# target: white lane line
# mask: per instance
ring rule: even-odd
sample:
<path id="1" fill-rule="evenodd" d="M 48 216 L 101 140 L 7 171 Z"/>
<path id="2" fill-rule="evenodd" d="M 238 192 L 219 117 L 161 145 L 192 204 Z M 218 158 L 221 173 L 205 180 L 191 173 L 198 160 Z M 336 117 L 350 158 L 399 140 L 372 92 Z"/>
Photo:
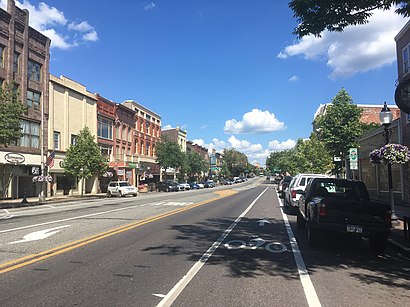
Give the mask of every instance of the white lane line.
<path id="1" fill-rule="evenodd" d="M 6 213 L 8 216 L 10 214 L 8 210 L 7 209 L 3 209 Z"/>
<path id="2" fill-rule="evenodd" d="M 114 209 L 112 210 L 95 213 L 80 216 L 69 218 L 63 219 L 47 222 L 36 224 L 19 227 L 0 231 L 0 234 L 19 230 L 41 226 L 47 225 L 64 222 L 79 219 L 95 216 L 111 213 L 120 211 L 127 210 L 143 206 L 141 205 L 134 205 L 136 206 L 132 206 L 123 208 Z"/>
<path id="3" fill-rule="evenodd" d="M 289 237 L 290 243 L 300 278 L 305 295 L 309 306 L 314 307 L 320 307 L 321 305 L 318 297 L 305 265 L 303 258 L 298 246 L 297 242 L 290 225 L 287 215 L 283 212 L 282 207 L 280 208 L 287 232 Z M 281 201 L 279 198 L 278 194 L 276 193 L 279 202 L 281 205 Z"/>
<path id="4" fill-rule="evenodd" d="M 202 256 L 191 268 L 187 273 L 171 290 L 160 302 L 156 307 L 170 306 L 198 272 L 213 254 L 220 245 L 241 220 L 249 211 L 255 204 L 259 199 L 268 189 L 267 187 L 245 210 L 224 232 L 212 245 Z"/>

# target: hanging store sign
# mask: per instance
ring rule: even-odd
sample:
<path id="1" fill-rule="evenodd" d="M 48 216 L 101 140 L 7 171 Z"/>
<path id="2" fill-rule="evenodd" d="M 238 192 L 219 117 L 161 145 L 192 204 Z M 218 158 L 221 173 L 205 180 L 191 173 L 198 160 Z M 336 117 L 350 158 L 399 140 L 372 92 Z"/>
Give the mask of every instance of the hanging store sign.
<path id="1" fill-rule="evenodd" d="M 52 176 L 48 175 L 46 176 L 34 176 L 32 180 L 34 182 L 52 182 Z"/>
<path id="2" fill-rule="evenodd" d="M 17 153 L 6 153 L 4 157 L 7 162 L 14 164 L 20 164 L 24 162 L 25 161 L 25 157 L 21 154 Z"/>

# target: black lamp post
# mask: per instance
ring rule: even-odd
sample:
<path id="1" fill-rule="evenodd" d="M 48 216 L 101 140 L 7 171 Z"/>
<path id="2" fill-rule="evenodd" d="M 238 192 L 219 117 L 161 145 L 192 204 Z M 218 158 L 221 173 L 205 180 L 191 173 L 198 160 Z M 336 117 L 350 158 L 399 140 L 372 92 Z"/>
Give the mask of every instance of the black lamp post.
<path id="1" fill-rule="evenodd" d="M 389 129 L 389 127 L 391 123 L 393 118 L 393 114 L 392 113 L 388 107 L 386 102 L 384 102 L 384 106 L 380 112 L 379 117 L 380 121 L 384 128 L 384 133 L 383 133 L 385 140 L 385 144 L 386 146 L 389 142 L 390 137 L 391 133 L 391 129 Z M 391 216 L 392 220 L 397 220 L 398 218 L 395 213 L 394 198 L 393 189 L 392 178 L 392 174 L 391 163 L 387 163 L 388 177 L 388 185 L 390 202 L 391 210 Z"/>

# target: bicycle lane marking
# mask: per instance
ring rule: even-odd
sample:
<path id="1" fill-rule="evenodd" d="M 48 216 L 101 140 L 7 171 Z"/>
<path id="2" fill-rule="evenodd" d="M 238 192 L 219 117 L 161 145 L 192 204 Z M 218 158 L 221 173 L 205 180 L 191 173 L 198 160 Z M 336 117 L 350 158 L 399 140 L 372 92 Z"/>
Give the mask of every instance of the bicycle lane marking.
<path id="1" fill-rule="evenodd" d="M 313 307 L 320 307 L 321 305 L 315 289 L 311 280 L 309 274 L 307 270 L 301 253 L 291 227 L 287 216 L 283 210 L 283 206 L 280 206 L 282 216 L 289 239 L 292 250 L 297 267 L 299 275 L 306 298 L 309 306 Z M 282 204 L 281 200 L 279 198 L 278 194 L 276 193 L 279 203 Z"/>
<path id="2" fill-rule="evenodd" d="M 255 199 L 242 213 L 223 233 L 202 256 L 191 268 L 182 278 L 160 302 L 157 307 L 171 306 L 173 302 L 177 299 L 179 295 L 205 264 L 221 244 L 232 231 L 245 215 L 249 212 L 259 199 L 269 188 L 267 186 Z"/>

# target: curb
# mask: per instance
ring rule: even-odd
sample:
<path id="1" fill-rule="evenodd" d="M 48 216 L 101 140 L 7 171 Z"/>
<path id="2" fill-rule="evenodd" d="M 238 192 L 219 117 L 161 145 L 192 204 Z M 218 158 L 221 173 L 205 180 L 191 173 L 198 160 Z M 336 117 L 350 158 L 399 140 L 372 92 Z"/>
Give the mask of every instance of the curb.
<path id="1" fill-rule="evenodd" d="M 400 243 L 393 239 L 389 238 L 388 239 L 388 245 L 393 249 L 398 251 L 402 253 L 408 257 L 410 257 L 410 247 L 408 247 Z"/>

